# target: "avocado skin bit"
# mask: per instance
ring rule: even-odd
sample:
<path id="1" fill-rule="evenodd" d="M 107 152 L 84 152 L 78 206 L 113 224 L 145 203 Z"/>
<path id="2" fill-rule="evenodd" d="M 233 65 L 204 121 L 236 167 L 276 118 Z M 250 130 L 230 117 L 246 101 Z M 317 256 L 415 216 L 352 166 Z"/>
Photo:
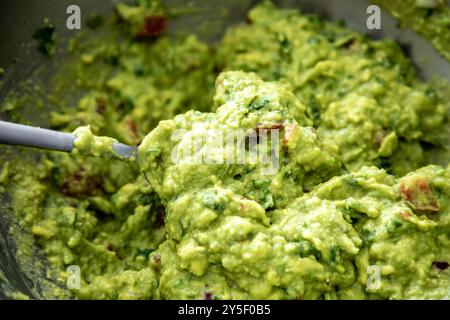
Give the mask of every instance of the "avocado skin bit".
<path id="1" fill-rule="evenodd" d="M 449 104 L 434 88 L 418 79 L 411 62 L 391 39 L 374 41 L 337 24 L 264 2 L 249 12 L 249 24 L 232 26 L 214 49 L 191 35 L 165 36 L 167 12 L 154 1 L 144 1 L 139 5 L 119 4 L 114 22 L 104 19 L 101 29 L 111 28 L 113 35 L 95 40 L 95 45 L 72 44 L 75 62 L 71 61 L 82 95 L 75 108 L 65 108 L 51 113 L 51 128 L 76 134 L 75 151 L 71 154 L 45 152 L 36 166 L 8 164 L 0 169 L 0 193 L 8 193 L 20 227 L 30 232 L 50 264 L 48 276 L 61 285 L 44 288 L 44 297 L 91 299 L 442 299 L 449 295 L 450 227 L 450 167 L 431 164 L 433 150 L 448 147 Z M 227 150 L 209 144 L 196 151 L 216 159 L 216 164 L 171 161 L 175 149 L 191 150 L 190 139 L 221 131 L 279 131 L 279 156 L 277 169 L 268 175 L 262 163 L 223 163 Z M 114 142 L 140 146 L 136 163 L 127 163 L 109 157 Z M 69 265 L 81 268 L 80 288 L 66 289 Z M 18 237 L 18 255 L 25 263 L 32 252 L 27 241 Z M 372 269 L 379 269 L 381 285 L 371 287 Z M 141 30 L 155 20 L 159 30 Z M 9 111 L 15 108 L 15 100 L 7 101 Z M 183 130 L 184 135 L 175 139 L 176 130 Z M 444 163 L 448 163 L 450 153 L 444 152 Z"/>

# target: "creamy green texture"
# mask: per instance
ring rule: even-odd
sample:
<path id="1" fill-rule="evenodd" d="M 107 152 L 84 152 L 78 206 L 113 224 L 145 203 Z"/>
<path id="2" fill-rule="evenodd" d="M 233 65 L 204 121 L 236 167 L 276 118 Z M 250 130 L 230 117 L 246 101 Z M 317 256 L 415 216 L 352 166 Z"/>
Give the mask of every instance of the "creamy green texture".
<path id="1" fill-rule="evenodd" d="M 187 189 L 201 190 L 210 186 L 220 185 L 259 203 L 266 209 L 283 208 L 306 190 L 311 190 L 314 186 L 340 172 L 341 164 L 337 154 L 337 146 L 323 144 L 310 126 L 311 122 L 306 116 L 305 108 L 292 93 L 276 83 L 266 83 L 254 75 L 241 72 L 228 72 L 219 75 L 214 100 L 216 104 L 221 105 L 214 114 L 190 111 L 171 120 L 163 121 L 145 138 L 139 148 L 139 160 L 140 166 L 163 201 L 172 201 Z M 229 164 L 225 163 L 208 165 L 203 162 L 199 164 L 186 163 L 174 164 L 172 158 L 173 150 L 182 149 L 198 136 L 209 130 L 246 130 L 255 128 L 269 130 L 279 129 L 282 143 L 277 173 L 270 175 L 264 173 L 264 163 Z M 217 158 L 224 158 L 228 149 L 198 150 L 199 153 L 212 154 Z M 185 130 L 183 138 L 178 142 L 173 139 L 174 130 Z M 209 148 L 206 144 L 202 148 Z"/>
<path id="2" fill-rule="evenodd" d="M 89 47 L 73 41 L 71 51 L 80 52 L 73 70 L 82 97 L 74 108 L 51 113 L 52 128 L 74 132 L 76 137 L 74 154 L 45 153 L 37 167 L 4 167 L 0 173 L 0 186 L 11 195 L 14 210 L 21 226 L 31 232 L 52 266 L 49 275 L 63 287 L 45 296 L 66 296 L 67 266 L 78 265 L 81 272 L 81 288 L 68 290 L 71 295 L 84 299 L 442 299 L 450 293 L 450 166 L 431 165 L 430 155 L 438 149 L 449 163 L 448 144 L 449 104 L 433 87 L 418 80 L 413 67 L 395 42 L 388 40 L 373 41 L 342 26 L 293 10 L 280 9 L 266 2 L 250 11 L 248 24 L 232 27 L 214 50 L 191 35 L 172 38 L 164 36 L 166 20 L 163 9 L 153 2 L 136 6 L 119 5 L 112 29 L 118 32 Z M 268 145 L 279 145 L 278 168 L 269 174 L 262 163 L 223 163 L 229 149 L 210 145 L 193 148 L 191 141 L 220 130 L 255 132 L 260 143 L 263 132 L 280 134 Z M 138 164 L 85 156 L 107 157 L 116 141 L 139 146 Z M 211 163 L 173 162 L 173 150 L 187 150 L 210 158 Z M 379 270 L 381 284 L 372 286 L 373 270 Z M 55 91 L 65 87 L 55 84 Z"/>
<path id="3" fill-rule="evenodd" d="M 110 158 L 114 154 L 113 145 L 118 142 L 117 140 L 112 138 L 106 137 L 98 137 L 92 134 L 91 130 L 89 126 L 85 126 L 76 129 L 73 134 L 76 138 L 74 142 L 74 148 L 72 151 L 74 154 L 89 155 L 96 157 L 105 158 Z"/>
<path id="4" fill-rule="evenodd" d="M 425 36 L 446 59 L 450 61 L 450 8 L 447 1 L 443 0 L 375 0 L 374 2 L 379 4 L 390 11 L 393 16 L 400 21 L 400 26 L 410 28 Z"/>
<path id="5" fill-rule="evenodd" d="M 450 240 L 448 236 L 449 218 L 450 170 L 434 166 L 425 167 L 399 180 L 374 167 L 364 167 L 358 171 L 333 178 L 322 184 L 331 175 L 338 175 L 342 172 L 336 153 L 336 146 L 323 144 L 308 125 L 302 104 L 281 85 L 263 82 L 254 75 L 237 72 L 228 72 L 218 76 L 214 101 L 220 105 L 214 114 L 190 112 L 159 124 L 144 140 L 139 149 L 139 163 L 166 207 L 167 241 L 156 251 L 161 263 L 160 291 L 162 295 L 180 299 L 200 298 L 208 292 L 219 298 L 245 299 L 392 298 L 434 298 L 446 296 L 450 282 L 450 277 L 432 267 L 434 259 L 448 261 Z M 257 166 L 248 165 L 173 163 L 170 152 L 186 142 L 182 140 L 167 143 L 175 130 L 183 129 L 195 135 L 211 128 L 251 128 L 262 124 L 272 129 L 275 123 L 282 124 L 282 153 L 278 172 L 269 176 L 260 176 Z M 380 288 L 370 288 L 368 284 L 369 265 L 379 267 L 384 283 Z M 392 142 L 385 142 L 382 150 L 390 150 Z M 253 104 L 262 105 L 255 110 Z M 223 286 L 231 281 L 235 285 Z"/>
<path id="6" fill-rule="evenodd" d="M 446 296 L 450 284 L 448 274 L 433 267 L 433 260 L 448 260 L 448 235 L 449 209 L 447 200 L 449 195 L 449 170 L 430 166 L 412 174 L 425 176 L 433 190 L 438 190 L 433 196 L 444 201 L 438 215 L 427 216 L 414 211 L 402 198 L 398 190 L 399 181 L 374 167 L 366 167 L 357 172 L 334 178 L 295 200 L 286 208 L 274 211 L 269 216 L 258 203 L 241 197 L 230 190 L 215 186 L 181 195 L 169 205 L 166 219 L 169 239 L 158 250 L 161 257 L 161 269 L 160 288 L 163 296 L 177 298 L 201 298 L 203 293 L 208 291 L 218 298 L 246 299 L 250 298 L 265 299 L 344 299 L 387 298 L 400 299 L 441 298 Z M 368 266 L 379 266 L 383 283 L 379 289 L 368 287 Z M 219 205 L 212 207 L 211 202 Z"/>
<path id="7" fill-rule="evenodd" d="M 220 51 L 227 69 L 257 72 L 266 81 L 278 81 L 286 85 L 306 106 L 320 137 L 325 141 L 330 140 L 338 145 L 344 166 L 349 170 L 356 170 L 367 164 L 373 164 L 387 169 L 394 174 L 402 175 L 425 164 L 427 160 L 422 144 L 446 145 L 448 138 L 448 131 L 442 129 L 448 118 L 448 105 L 438 99 L 434 90 L 417 79 L 411 63 L 404 55 L 399 45 L 389 40 L 372 41 L 357 33 L 340 26 L 326 22 L 313 15 L 299 15 L 295 10 L 276 10 L 271 4 L 257 7 L 249 13 L 251 24 L 231 29 L 225 37 Z"/>

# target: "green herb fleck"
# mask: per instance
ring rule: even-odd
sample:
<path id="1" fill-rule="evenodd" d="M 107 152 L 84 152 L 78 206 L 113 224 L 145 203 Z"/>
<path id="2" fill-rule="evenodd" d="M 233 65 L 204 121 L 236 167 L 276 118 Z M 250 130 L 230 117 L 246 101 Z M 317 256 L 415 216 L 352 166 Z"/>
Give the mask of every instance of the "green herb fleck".
<path id="1" fill-rule="evenodd" d="M 102 16 L 98 14 L 94 13 L 88 19 L 86 23 L 87 27 L 92 30 L 94 30 L 100 27 L 104 24 L 104 20 Z"/>
<path id="2" fill-rule="evenodd" d="M 42 26 L 37 29 L 33 34 L 33 39 L 39 41 L 38 50 L 43 54 L 49 57 L 53 56 L 56 50 L 55 49 L 56 42 L 55 35 L 55 27 L 48 19 L 44 19 Z"/>
<path id="3" fill-rule="evenodd" d="M 255 100 L 251 102 L 251 103 L 248 107 L 249 110 L 251 111 L 255 110 L 259 110 L 266 106 L 269 102 L 269 100 L 267 99 L 263 99 L 259 100 L 255 99 Z"/>
<path id="4" fill-rule="evenodd" d="M 147 259 L 152 252 L 156 250 L 152 248 L 147 248 L 145 249 L 139 249 L 137 250 L 137 254 L 135 255 L 140 256 L 142 256 L 146 258 Z"/>

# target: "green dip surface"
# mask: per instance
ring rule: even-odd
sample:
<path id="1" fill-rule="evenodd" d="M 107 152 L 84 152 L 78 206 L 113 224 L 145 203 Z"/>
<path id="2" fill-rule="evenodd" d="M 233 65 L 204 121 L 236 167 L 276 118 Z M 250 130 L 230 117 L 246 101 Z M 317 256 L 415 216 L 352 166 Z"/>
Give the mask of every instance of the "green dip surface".
<path id="1" fill-rule="evenodd" d="M 443 57 L 450 61 L 450 9 L 447 1 L 443 0 L 375 0 L 374 2 L 379 4 L 388 10 L 394 17 L 400 21 L 400 26 L 410 28 L 426 37 L 435 47 Z"/>
<path id="2" fill-rule="evenodd" d="M 95 157 L 107 158 L 112 156 L 114 154 L 113 145 L 118 142 L 117 140 L 112 138 L 106 137 L 98 137 L 92 134 L 92 132 L 89 126 L 77 128 L 73 133 L 76 138 L 74 142 L 74 147 L 72 153 L 79 155 L 91 155 Z"/>
<path id="3" fill-rule="evenodd" d="M 279 9 L 267 1 L 249 11 L 249 23 L 231 27 L 216 46 L 206 45 L 192 35 L 164 36 L 167 14 L 156 2 L 133 6 L 120 4 L 110 27 L 114 32 L 85 46 L 75 40 L 70 46 L 75 63 L 70 66 L 82 96 L 74 107 L 51 112 L 51 128 L 75 133 L 75 150 L 70 154 L 43 152 L 37 166 L 2 166 L 0 173 L 0 192 L 8 192 L 20 227 L 30 232 L 51 266 L 47 276 L 60 285 L 43 292 L 44 297 L 92 299 L 444 299 L 450 292 L 450 228 L 449 103 L 434 87 L 419 80 L 412 65 L 398 44 L 390 40 L 374 41 L 344 27 L 295 10 Z M 229 149 L 212 144 L 193 147 L 192 141 L 224 131 L 256 132 L 257 150 L 262 151 L 262 133 L 278 132 L 267 143 L 280 147 L 276 170 L 267 172 L 266 163 L 225 163 Z M 139 147 L 137 164 L 111 159 L 112 145 L 118 141 Z M 174 150 L 185 150 L 209 158 L 210 162 L 173 161 Z M 80 288 L 66 288 L 69 266 L 79 266 L 81 279 Z M 26 256 L 29 248 L 19 239 L 19 257 Z M 441 164 L 433 164 L 432 156 L 437 149 L 443 157 Z M 373 269 L 378 272 L 379 282 L 373 280 Z M 65 87 L 55 81 L 55 92 Z M 8 102 L 8 110 L 14 110 L 14 100 Z M 246 157 L 251 150 L 243 148 Z"/>

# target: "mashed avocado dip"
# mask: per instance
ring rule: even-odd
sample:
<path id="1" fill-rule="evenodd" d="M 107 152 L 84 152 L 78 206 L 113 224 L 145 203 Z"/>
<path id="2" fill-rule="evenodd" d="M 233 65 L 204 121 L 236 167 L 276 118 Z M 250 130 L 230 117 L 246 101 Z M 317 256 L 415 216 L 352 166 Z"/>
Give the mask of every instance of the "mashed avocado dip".
<path id="1" fill-rule="evenodd" d="M 445 0 L 392 0 L 388 1 L 378 0 L 373 1 L 379 4 L 388 10 L 394 17 L 400 21 L 400 26 L 410 28 L 424 35 L 430 41 L 443 57 L 450 61 L 450 8 Z"/>
<path id="2" fill-rule="evenodd" d="M 93 47 L 78 46 L 77 82 L 84 92 L 76 108 L 52 112 L 51 124 L 54 129 L 73 131 L 77 137 L 75 154 L 44 153 L 37 167 L 5 166 L 0 176 L 0 185 L 12 196 L 12 205 L 21 226 L 30 231 L 51 265 L 49 276 L 62 285 L 43 293 L 48 297 L 77 297 L 83 299 L 443 299 L 450 293 L 450 172 L 448 146 L 449 104 L 435 88 L 418 80 L 412 64 L 393 40 L 373 41 L 338 24 L 324 22 L 316 16 L 278 8 L 266 1 L 249 12 L 249 23 L 231 28 L 214 50 L 191 35 L 172 38 L 164 36 L 166 14 L 156 2 L 134 6 L 120 4 L 117 9 L 118 35 L 98 41 Z M 213 157 L 217 163 L 173 162 L 173 152 L 209 130 L 243 130 L 257 133 L 277 131 L 280 136 L 269 145 L 279 144 L 278 168 L 268 174 L 260 163 L 221 163 L 228 150 L 204 145 L 193 152 Z M 117 141 L 140 146 L 136 164 L 83 156 L 86 152 L 103 158 Z M 80 288 L 65 289 L 69 266 L 75 265 L 81 270 Z M 431 155 L 440 149 L 442 165 L 432 164 Z M 181 129 L 185 135 L 172 138 Z"/>

